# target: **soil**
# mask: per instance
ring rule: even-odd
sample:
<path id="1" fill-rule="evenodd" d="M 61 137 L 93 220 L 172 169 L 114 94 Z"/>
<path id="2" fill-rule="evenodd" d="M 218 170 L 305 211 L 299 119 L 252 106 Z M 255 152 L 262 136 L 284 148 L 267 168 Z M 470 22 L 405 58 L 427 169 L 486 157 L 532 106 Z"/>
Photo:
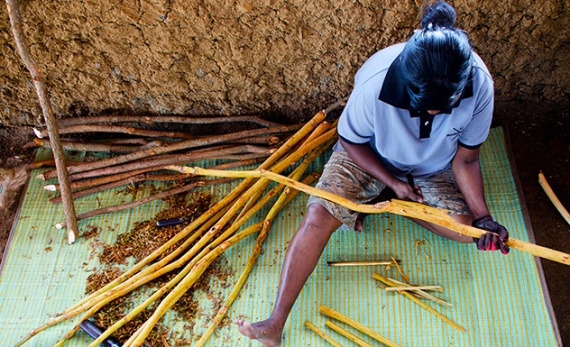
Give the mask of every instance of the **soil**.
<path id="1" fill-rule="evenodd" d="M 519 121 L 510 121 L 505 127 L 511 143 L 512 152 L 535 238 L 537 244 L 564 252 L 570 253 L 570 227 L 554 207 L 538 183 L 538 173 L 542 170 L 551 187 L 563 205 L 570 210 L 570 131 L 570 112 L 566 110 L 542 120 L 526 120 L 522 112 Z M 563 345 L 570 346 L 570 305 L 568 283 L 570 276 L 570 268 L 566 265 L 546 260 L 541 260 L 542 265 L 555 314 L 557 319 Z"/>
<path id="2" fill-rule="evenodd" d="M 570 207 L 570 132 L 570 115 L 568 110 L 549 114 L 541 118 L 528 116 L 533 107 L 511 108 L 510 114 L 496 114 L 497 119 L 508 119 L 508 122 L 497 122 L 497 125 L 502 125 L 509 138 L 513 156 L 533 231 L 538 244 L 565 252 L 570 253 L 570 228 L 549 200 L 538 183 L 538 172 L 542 170 L 552 188 L 564 206 Z M 545 260 L 541 260 L 552 303 L 562 338 L 563 344 L 570 345 L 570 302 L 568 298 L 568 280 L 570 273 L 568 266 Z M 31 150 L 22 150 L 22 146 L 32 137 L 31 129 L 20 127 L 0 128 L 0 179 L 15 175 L 14 169 L 30 161 L 33 154 Z M 5 188 L 2 197 L 10 196 L 2 201 L 0 213 L 4 217 L 0 224 L 0 256 L 2 256 L 14 218 L 23 185 L 16 184 L 13 188 Z"/>

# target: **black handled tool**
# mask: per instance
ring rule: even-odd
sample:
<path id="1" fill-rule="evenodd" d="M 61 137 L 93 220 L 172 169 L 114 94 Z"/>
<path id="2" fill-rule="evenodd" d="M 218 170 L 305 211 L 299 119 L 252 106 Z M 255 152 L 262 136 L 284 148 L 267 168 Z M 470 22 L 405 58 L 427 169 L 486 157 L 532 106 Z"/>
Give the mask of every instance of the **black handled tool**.
<path id="1" fill-rule="evenodd" d="M 175 225 L 181 224 L 189 221 L 191 219 L 188 217 L 183 217 L 181 218 L 175 218 L 160 220 L 157 221 L 156 224 L 158 227 L 162 227 L 166 226 Z"/>
<path id="2" fill-rule="evenodd" d="M 98 326 L 89 320 L 85 320 L 80 323 L 80 328 L 86 333 L 90 336 L 95 339 L 99 337 L 103 333 L 103 329 Z M 99 346 L 108 347 L 120 347 L 123 345 L 111 337 L 107 337 Z"/>

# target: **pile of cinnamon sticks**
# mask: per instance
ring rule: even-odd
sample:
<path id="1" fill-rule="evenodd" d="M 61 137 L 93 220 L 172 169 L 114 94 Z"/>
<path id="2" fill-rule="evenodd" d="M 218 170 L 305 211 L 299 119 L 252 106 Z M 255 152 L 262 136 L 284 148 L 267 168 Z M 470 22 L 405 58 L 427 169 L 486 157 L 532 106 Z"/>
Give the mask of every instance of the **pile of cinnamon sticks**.
<path id="1" fill-rule="evenodd" d="M 165 274 L 175 271 L 176 276 L 153 293 L 129 313 L 109 327 L 88 346 L 96 346 L 115 331 L 149 307 L 154 312 L 124 344 L 130 346 L 141 346 L 157 323 L 172 306 L 196 283 L 207 268 L 225 251 L 251 235 L 257 234 L 255 246 L 243 271 L 206 332 L 193 345 L 203 346 L 226 314 L 242 288 L 258 257 L 276 215 L 296 194 L 298 190 L 286 188 L 285 184 L 270 185 L 272 180 L 261 177 L 251 177 L 243 180 L 231 191 L 159 248 L 108 284 L 53 317 L 43 325 L 31 331 L 17 346 L 21 345 L 46 328 L 67 320 L 77 319 L 74 327 L 54 345 L 61 346 L 79 330 L 81 322 L 91 317 L 108 303 L 136 289 Z M 340 106 L 342 101 L 320 112 L 302 126 L 277 126 L 260 129 L 267 134 L 277 134 L 276 129 L 284 133 L 293 128 L 298 130 L 274 151 L 259 165 L 258 169 L 277 174 L 289 171 L 288 179 L 306 186 L 318 176 L 307 172 L 309 165 L 336 141 L 336 125 L 325 121 L 326 113 Z M 103 160 L 106 165 L 92 163 L 70 166 L 71 175 L 88 171 L 83 169 L 89 164 L 91 171 L 114 165 L 121 165 L 128 162 L 125 157 L 134 161 L 145 158 L 137 154 L 159 149 L 154 155 L 169 153 L 161 146 Z M 207 143 L 213 147 L 234 138 L 244 138 L 263 135 L 260 130 L 253 130 L 239 133 L 209 137 Z M 205 139 L 190 139 L 165 145 L 169 148 L 196 148 L 188 145 Z M 247 222 L 259 211 L 269 203 L 269 211 L 261 217 L 262 221 L 246 227 Z M 227 173 L 234 170 L 220 170 Z"/>
<path id="2" fill-rule="evenodd" d="M 144 181 L 160 181 L 177 182 L 177 187 L 151 195 L 135 202 L 105 207 L 78 215 L 77 220 L 134 207 L 156 199 L 160 199 L 205 185 L 223 182 L 228 180 L 217 180 L 197 179 L 192 175 L 163 171 L 168 165 L 181 165 L 204 159 L 217 159 L 225 161 L 214 168 L 225 169 L 259 163 L 268 157 L 295 131 L 301 128 L 303 124 L 284 125 L 265 120 L 257 116 L 243 116 L 221 117 L 149 116 L 116 115 L 61 119 L 57 121 L 58 133 L 69 137 L 60 140 L 63 148 L 67 150 L 78 150 L 88 152 L 108 153 L 110 158 L 86 162 L 67 162 L 67 168 L 73 200 L 95 193 L 117 187 Z M 144 125 L 167 124 L 218 127 L 229 124 L 229 128 L 243 122 L 253 129 L 205 136 L 195 135 L 180 131 L 147 130 Z M 51 147 L 47 131 L 34 129 L 37 138 L 26 146 Z M 37 178 L 47 181 L 58 178 L 55 169 L 38 174 Z M 43 188 L 50 191 L 60 191 L 61 184 L 49 182 Z M 32 168 L 53 164 L 52 160 L 33 163 Z M 62 203 L 62 195 L 49 199 L 51 203 Z M 62 229 L 67 225 L 63 222 L 56 225 Z M 108 137 L 106 140 L 94 138 Z"/>

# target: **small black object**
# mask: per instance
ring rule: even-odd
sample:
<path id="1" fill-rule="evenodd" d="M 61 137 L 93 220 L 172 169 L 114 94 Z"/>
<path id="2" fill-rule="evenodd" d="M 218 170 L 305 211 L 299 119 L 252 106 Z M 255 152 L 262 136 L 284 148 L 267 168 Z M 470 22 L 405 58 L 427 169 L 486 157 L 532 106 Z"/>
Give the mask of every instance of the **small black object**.
<path id="1" fill-rule="evenodd" d="M 80 323 L 80 328 L 86 333 L 90 336 L 95 339 L 99 337 L 103 333 L 103 329 L 98 326 L 89 320 L 85 320 Z M 123 345 L 111 337 L 107 337 L 99 346 L 108 347 L 120 347 Z"/>
<path id="2" fill-rule="evenodd" d="M 175 218 L 160 220 L 157 221 L 156 224 L 158 227 L 162 227 L 166 226 L 175 225 L 181 224 L 189 221 L 191 219 L 188 217 L 184 217 L 182 218 Z"/>

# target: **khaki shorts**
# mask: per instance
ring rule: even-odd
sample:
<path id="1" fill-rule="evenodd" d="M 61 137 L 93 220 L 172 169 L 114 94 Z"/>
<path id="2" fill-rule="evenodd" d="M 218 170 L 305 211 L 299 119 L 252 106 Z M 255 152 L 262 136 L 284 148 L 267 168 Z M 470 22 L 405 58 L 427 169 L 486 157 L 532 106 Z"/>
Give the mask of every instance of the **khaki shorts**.
<path id="1" fill-rule="evenodd" d="M 386 187 L 385 185 L 364 171 L 351 160 L 345 151 L 333 152 L 326 165 L 316 187 L 331 192 L 360 204 L 368 203 L 378 197 Z M 455 181 L 452 171 L 449 169 L 428 177 L 422 177 L 414 178 L 415 183 L 421 188 L 425 204 L 435 207 L 450 210 L 458 214 L 470 215 L 468 207 Z M 354 229 L 359 213 L 337 204 L 311 195 L 307 204 L 319 203 L 330 213 L 349 228 Z M 404 177 L 397 177 L 405 181 Z"/>

